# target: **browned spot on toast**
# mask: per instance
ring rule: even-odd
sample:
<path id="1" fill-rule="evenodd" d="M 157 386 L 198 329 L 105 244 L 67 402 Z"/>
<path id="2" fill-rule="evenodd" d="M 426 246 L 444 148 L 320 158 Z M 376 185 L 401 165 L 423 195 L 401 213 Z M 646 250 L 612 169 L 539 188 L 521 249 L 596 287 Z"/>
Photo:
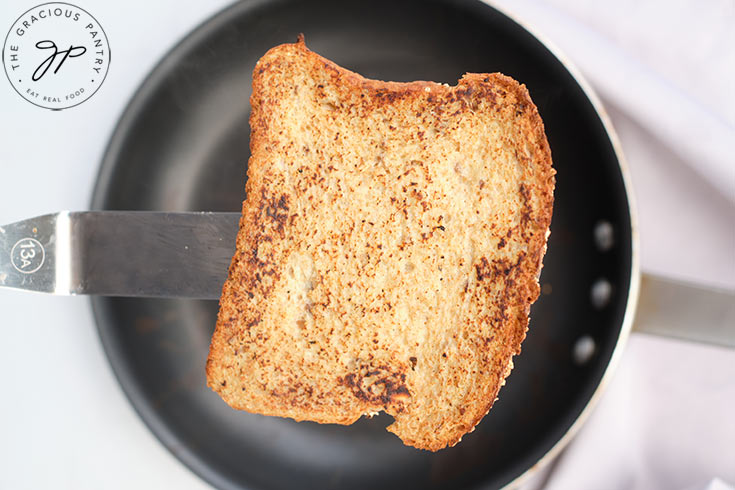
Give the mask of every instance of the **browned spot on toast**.
<path id="1" fill-rule="evenodd" d="M 393 405 L 402 410 L 401 406 L 404 401 L 411 396 L 406 384 L 406 373 L 391 371 L 389 366 L 383 366 L 373 369 L 364 364 L 357 373 L 350 373 L 342 377 L 338 377 L 338 382 L 350 388 L 355 397 L 373 407 Z"/>

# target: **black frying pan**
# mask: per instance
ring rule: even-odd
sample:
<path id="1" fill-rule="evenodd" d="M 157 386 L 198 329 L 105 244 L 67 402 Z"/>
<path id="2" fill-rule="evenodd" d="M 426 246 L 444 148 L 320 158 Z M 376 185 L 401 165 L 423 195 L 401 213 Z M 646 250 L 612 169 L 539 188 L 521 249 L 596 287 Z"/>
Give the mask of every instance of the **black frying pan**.
<path id="1" fill-rule="evenodd" d="M 622 170 L 603 121 L 578 81 L 543 44 L 508 17 L 478 1 L 408 1 L 374 0 L 357 2 L 247 1 L 233 6 L 203 24 L 165 57 L 137 92 L 114 133 L 103 161 L 92 204 L 93 209 L 190 211 L 239 211 L 243 199 L 248 155 L 250 75 L 256 60 L 274 45 L 295 40 L 302 31 L 310 49 L 368 77 L 386 80 L 432 80 L 453 84 L 465 72 L 503 72 L 526 84 L 543 118 L 558 175 L 552 233 L 541 280 L 543 293 L 532 309 L 530 331 L 514 369 L 490 414 L 457 446 L 434 454 L 403 446 L 399 439 L 383 430 L 391 421 L 386 414 L 345 427 L 271 418 L 234 411 L 205 386 L 204 364 L 217 310 L 216 301 L 92 298 L 92 304 L 103 345 L 118 379 L 138 413 L 167 448 L 198 475 L 217 487 L 265 489 L 460 488 L 499 487 L 515 480 L 547 454 L 569 432 L 597 390 L 630 320 L 628 300 L 635 273 L 630 212 Z M 591 301 L 591 287 L 601 278 L 613 285 L 610 301 Z M 595 241 L 595 227 L 602 222 L 612 225 L 612 240 Z"/>

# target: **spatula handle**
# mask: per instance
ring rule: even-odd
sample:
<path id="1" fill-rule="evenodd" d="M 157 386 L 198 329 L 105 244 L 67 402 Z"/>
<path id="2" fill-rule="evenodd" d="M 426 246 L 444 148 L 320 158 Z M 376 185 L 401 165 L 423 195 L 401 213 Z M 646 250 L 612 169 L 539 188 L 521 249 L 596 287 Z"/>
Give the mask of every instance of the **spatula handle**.
<path id="1" fill-rule="evenodd" d="M 0 286 L 47 293 L 68 294 L 69 248 L 69 212 L 58 212 L 21 221 L 0 227 Z"/>
<path id="2" fill-rule="evenodd" d="M 85 212 L 63 212 L 29 219 L 0 228 L 0 286 L 35 291 L 68 295 L 85 294 L 133 297 L 166 297 L 208 299 L 218 299 L 234 251 L 239 213 L 119 211 L 89 211 Z"/>

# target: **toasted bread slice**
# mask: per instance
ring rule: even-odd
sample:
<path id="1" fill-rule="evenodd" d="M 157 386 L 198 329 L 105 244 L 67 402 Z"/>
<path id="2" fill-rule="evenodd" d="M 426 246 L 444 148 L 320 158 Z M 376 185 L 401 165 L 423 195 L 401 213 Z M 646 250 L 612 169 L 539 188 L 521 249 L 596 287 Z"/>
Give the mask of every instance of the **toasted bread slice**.
<path id="1" fill-rule="evenodd" d="M 254 69 L 248 178 L 235 254 L 224 286 L 207 365 L 207 382 L 231 407 L 261 414 L 327 423 L 351 424 L 364 415 L 385 411 L 396 419 L 388 428 L 410 446 L 432 450 L 454 445 L 477 425 L 493 404 L 525 336 L 530 306 L 539 294 L 538 280 L 552 213 L 554 172 L 542 121 L 524 86 L 501 74 L 466 74 L 455 87 L 429 82 L 396 83 L 368 80 L 309 51 L 302 40 L 268 50 Z"/>

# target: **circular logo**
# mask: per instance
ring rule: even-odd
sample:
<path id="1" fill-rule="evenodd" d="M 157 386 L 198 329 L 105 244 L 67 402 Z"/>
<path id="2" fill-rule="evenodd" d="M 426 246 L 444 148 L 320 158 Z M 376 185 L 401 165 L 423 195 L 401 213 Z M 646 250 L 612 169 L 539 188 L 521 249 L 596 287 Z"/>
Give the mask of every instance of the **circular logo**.
<path id="1" fill-rule="evenodd" d="M 28 237 L 20 240 L 14 245 L 11 251 L 11 262 L 15 269 L 20 272 L 26 274 L 30 274 L 39 270 L 43 264 L 45 259 L 45 252 L 44 248 L 40 242 L 33 238 Z"/>
<path id="2" fill-rule="evenodd" d="M 59 2 L 52 2 L 37 6 L 22 14 L 10 28 L 3 46 L 2 58 L 5 71 L 10 83 L 21 96 L 35 105 L 54 110 L 59 110 L 75 106 L 90 98 L 99 88 L 105 79 L 110 63 L 110 49 L 106 35 L 97 20 L 84 10 L 71 4 Z"/>

